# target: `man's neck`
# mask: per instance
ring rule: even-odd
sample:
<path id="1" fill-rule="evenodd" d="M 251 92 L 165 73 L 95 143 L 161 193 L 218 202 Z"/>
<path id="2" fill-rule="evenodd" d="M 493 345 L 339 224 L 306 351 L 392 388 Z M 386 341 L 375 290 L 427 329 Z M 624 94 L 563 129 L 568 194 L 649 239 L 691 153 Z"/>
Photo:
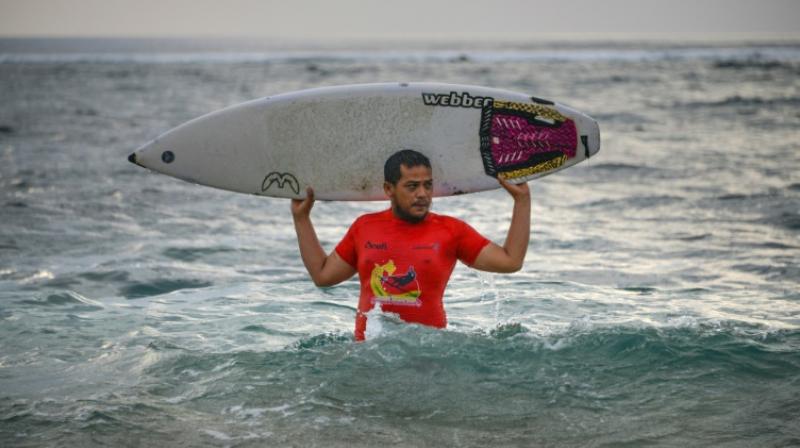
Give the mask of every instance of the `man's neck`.
<path id="1" fill-rule="evenodd" d="M 421 217 L 417 217 L 409 214 L 397 207 L 393 204 L 391 208 L 393 215 L 394 216 L 399 219 L 410 224 L 418 224 L 424 221 L 427 216 L 427 213 Z"/>

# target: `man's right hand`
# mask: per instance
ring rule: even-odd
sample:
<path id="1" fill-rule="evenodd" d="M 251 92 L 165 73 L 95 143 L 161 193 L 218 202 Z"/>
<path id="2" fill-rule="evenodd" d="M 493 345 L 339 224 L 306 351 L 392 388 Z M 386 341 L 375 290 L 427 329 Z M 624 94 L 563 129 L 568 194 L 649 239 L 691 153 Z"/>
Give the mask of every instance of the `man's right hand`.
<path id="1" fill-rule="evenodd" d="M 291 211 L 295 220 L 301 218 L 305 218 L 309 217 L 315 201 L 314 192 L 311 187 L 307 187 L 306 192 L 306 199 L 291 199 Z"/>

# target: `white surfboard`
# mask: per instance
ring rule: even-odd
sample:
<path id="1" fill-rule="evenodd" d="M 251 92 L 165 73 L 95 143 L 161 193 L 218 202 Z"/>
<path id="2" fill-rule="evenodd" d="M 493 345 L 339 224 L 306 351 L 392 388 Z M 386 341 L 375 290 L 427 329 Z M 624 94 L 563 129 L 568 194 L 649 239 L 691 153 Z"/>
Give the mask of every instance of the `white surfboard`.
<path id="1" fill-rule="evenodd" d="M 196 183 L 232 191 L 274 197 L 303 198 L 307 186 L 312 186 L 319 200 L 384 200 L 383 186 L 383 163 L 394 152 L 404 149 L 414 149 L 428 156 L 432 164 L 435 196 L 446 196 L 499 188 L 495 176 L 520 183 L 564 169 L 596 154 L 600 146 L 599 126 L 590 117 L 566 106 L 515 92 L 475 86 L 429 83 L 384 83 L 317 88 L 262 98 L 226 108 L 192 120 L 169 131 L 145 145 L 129 156 L 130 161 L 158 172 Z"/>

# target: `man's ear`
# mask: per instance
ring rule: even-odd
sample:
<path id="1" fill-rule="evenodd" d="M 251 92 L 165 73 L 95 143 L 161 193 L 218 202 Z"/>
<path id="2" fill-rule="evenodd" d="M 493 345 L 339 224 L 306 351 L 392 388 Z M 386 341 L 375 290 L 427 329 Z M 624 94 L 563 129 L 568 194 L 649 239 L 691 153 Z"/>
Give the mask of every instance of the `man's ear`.
<path id="1" fill-rule="evenodd" d="M 383 187 L 385 195 L 388 197 L 391 197 L 393 193 L 395 186 L 389 182 L 388 181 L 384 181 Z"/>

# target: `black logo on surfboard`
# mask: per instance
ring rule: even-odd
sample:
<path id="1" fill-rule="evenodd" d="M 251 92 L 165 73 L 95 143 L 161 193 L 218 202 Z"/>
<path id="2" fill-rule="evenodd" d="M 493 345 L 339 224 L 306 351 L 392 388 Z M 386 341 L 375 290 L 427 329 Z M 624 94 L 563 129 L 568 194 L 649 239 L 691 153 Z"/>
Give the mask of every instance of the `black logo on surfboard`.
<path id="1" fill-rule="evenodd" d="M 422 93 L 423 103 L 428 106 L 441 106 L 452 107 L 475 108 L 481 109 L 492 104 L 493 98 L 489 97 L 472 96 L 467 92 L 463 92 L 459 93 L 451 90 L 450 94 Z"/>
<path id="2" fill-rule="evenodd" d="M 270 172 L 264 179 L 262 183 L 261 191 L 265 192 L 275 185 L 282 190 L 288 186 L 295 194 L 299 194 L 300 188 L 299 182 L 293 174 L 289 173 Z"/>

